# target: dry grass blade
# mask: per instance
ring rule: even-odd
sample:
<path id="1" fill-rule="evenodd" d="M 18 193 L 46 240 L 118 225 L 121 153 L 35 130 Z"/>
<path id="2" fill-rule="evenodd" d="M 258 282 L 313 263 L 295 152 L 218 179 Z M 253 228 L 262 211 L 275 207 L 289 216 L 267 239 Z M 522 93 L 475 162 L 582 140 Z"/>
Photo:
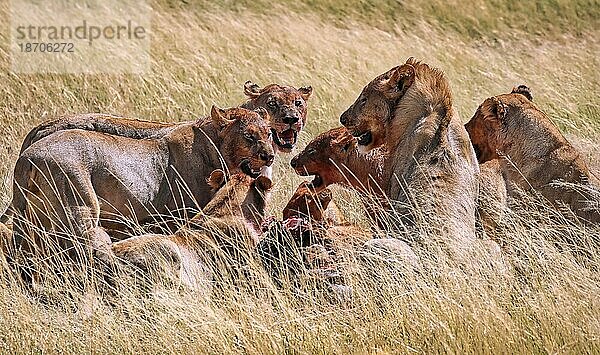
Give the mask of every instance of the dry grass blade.
<path id="1" fill-rule="evenodd" d="M 89 264 L 66 263 L 59 257 L 30 261 L 36 268 L 52 270 L 38 290 L 27 290 L 5 267 L 0 277 L 0 353 L 245 353 L 249 354 L 318 353 L 600 353 L 600 227 L 575 225 L 541 199 L 532 198 L 511 207 L 496 236 L 503 246 L 503 260 L 491 259 L 483 244 L 472 249 L 472 260 L 459 262 L 449 257 L 427 222 L 431 216 L 423 216 L 419 231 L 427 247 L 415 250 L 419 267 L 407 267 L 404 260 L 340 249 L 347 284 L 352 287 L 352 299 L 328 298 L 310 276 L 277 289 L 256 259 L 247 261 L 241 282 L 223 279 L 213 298 L 160 280 L 152 289 L 137 286 L 135 268 L 118 270 L 115 284 L 104 283 Z M 47 118 L 68 113 L 103 112 L 160 121 L 184 121 L 207 115 L 213 103 L 226 108 L 243 101 L 243 82 L 311 85 L 316 90 L 309 104 L 308 125 L 300 137 L 299 149 L 319 132 L 339 125 L 338 117 L 371 78 L 413 56 L 444 70 L 451 84 L 458 113 L 466 122 L 484 99 L 524 83 L 534 90 L 536 103 L 581 148 L 593 169 L 600 166 L 598 151 L 600 139 L 600 32 L 598 3 L 592 0 L 515 2 L 478 0 L 469 5 L 456 1 L 364 1 L 351 5 L 335 0 L 319 0 L 302 3 L 287 1 L 277 5 L 267 1 L 199 2 L 160 0 L 154 2 L 151 71 L 143 75 L 91 75 L 17 74 L 9 72 L 8 37 L 0 34 L 0 173 L 3 178 L 0 199 L 5 207 L 10 199 L 11 173 L 23 138 L 32 127 Z M 301 179 L 288 167 L 292 154 L 277 157 L 274 171 L 276 180 L 270 212 L 278 214 Z M 348 220 L 370 230 L 360 195 L 334 188 L 335 199 Z M 0 3 L 0 18 L 7 18 L 8 4 Z"/>

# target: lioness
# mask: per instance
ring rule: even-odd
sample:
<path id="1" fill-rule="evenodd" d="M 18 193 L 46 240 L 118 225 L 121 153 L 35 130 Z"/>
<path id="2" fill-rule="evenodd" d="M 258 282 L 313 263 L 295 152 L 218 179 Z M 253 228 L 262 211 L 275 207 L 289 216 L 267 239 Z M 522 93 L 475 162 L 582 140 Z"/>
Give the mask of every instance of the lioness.
<path id="1" fill-rule="evenodd" d="M 332 198 L 332 192 L 328 189 L 324 188 L 319 191 L 313 191 L 309 183 L 302 182 L 283 210 L 283 221 L 272 221 L 268 226 L 264 237 L 259 244 L 257 251 L 263 265 L 271 275 L 278 286 L 282 286 L 287 277 L 294 285 L 299 279 L 312 275 L 314 281 L 325 282 L 326 287 L 333 291 L 337 287 L 342 287 L 343 281 L 338 265 L 336 251 L 340 246 L 340 242 L 346 239 L 356 239 L 360 235 L 365 234 L 360 229 L 347 225 L 339 219 L 339 211 L 331 206 Z"/>
<path id="2" fill-rule="evenodd" d="M 289 152 L 297 144 L 297 136 L 306 123 L 307 115 L 307 102 L 313 91 L 312 87 L 308 86 L 297 89 L 293 87 L 274 84 L 262 88 L 248 80 L 244 85 L 244 93 L 249 99 L 239 107 L 252 110 L 262 107 L 269 112 L 271 119 L 270 123 L 273 134 L 274 148 L 284 152 Z M 72 129 L 80 129 L 105 133 L 132 138 L 160 138 L 171 132 L 173 128 L 183 123 L 165 123 L 125 118 L 106 114 L 80 114 L 60 117 L 43 123 L 33 128 L 24 139 L 21 149 L 21 153 L 35 142 L 55 132 Z"/>
<path id="3" fill-rule="evenodd" d="M 316 137 L 297 155 L 291 161 L 291 165 L 299 176 L 315 176 L 311 182 L 311 189 L 318 191 L 334 184 L 339 184 L 352 187 L 361 193 L 361 200 L 370 219 L 382 225 L 381 212 L 382 208 L 386 203 L 383 192 L 381 188 L 383 163 L 387 152 L 382 148 L 375 149 L 367 154 L 361 154 L 354 138 L 345 127 L 338 127 L 322 133 Z"/>
<path id="4" fill-rule="evenodd" d="M 480 163 L 498 159 L 508 186 L 508 194 L 515 194 L 515 188 L 526 190 L 533 189 L 540 192 L 544 197 L 553 203 L 565 203 L 582 219 L 592 222 L 600 222 L 600 208 L 598 204 L 600 200 L 600 181 L 588 168 L 578 152 L 564 137 L 552 122 L 532 101 L 532 96 L 529 88 L 523 85 L 514 89 L 509 93 L 488 98 L 480 105 L 472 118 L 465 126 L 469 134 Z"/>
<path id="5" fill-rule="evenodd" d="M 262 175 L 255 179 L 240 173 L 233 174 L 225 183 L 225 172 L 215 169 L 208 178 L 208 184 L 218 191 L 207 206 L 185 226 L 172 235 L 147 235 L 129 238 L 112 244 L 113 253 L 122 260 L 134 265 L 142 271 L 151 274 L 159 280 L 181 285 L 199 291 L 210 291 L 210 285 L 218 272 L 226 271 L 220 267 L 230 268 L 243 265 L 254 251 L 258 243 L 259 233 L 258 225 L 264 215 L 265 205 L 272 183 L 268 177 Z"/>
<path id="6" fill-rule="evenodd" d="M 314 235 L 321 237 L 321 243 L 331 250 L 353 250 L 367 240 L 371 238 L 371 233 L 359 227 L 345 221 L 337 206 L 332 202 L 332 191 L 324 187 L 319 191 L 313 189 L 310 183 L 302 182 L 283 210 L 283 216 L 284 222 L 288 225 L 293 225 L 295 220 L 302 219 L 306 224 L 304 229 L 308 230 L 311 235 L 299 239 L 318 240 Z"/>
<path id="7" fill-rule="evenodd" d="M 313 189 L 318 190 L 325 188 L 332 184 L 341 184 L 348 185 L 362 192 L 380 192 L 379 188 L 382 178 L 382 171 L 385 152 L 381 149 L 376 149 L 368 154 L 361 154 L 354 138 L 345 127 L 338 127 L 322 133 L 316 137 L 298 154 L 289 162 L 299 176 L 315 176 L 311 183 Z"/>
<path id="8" fill-rule="evenodd" d="M 319 191 L 315 191 L 310 184 L 306 182 L 302 182 L 298 187 L 295 192 L 286 205 L 283 210 L 283 219 L 286 220 L 292 218 L 306 218 L 312 222 L 325 223 L 330 226 L 342 224 L 343 222 L 342 216 L 339 210 L 332 201 L 332 194 L 331 190 L 324 188 Z"/>
<path id="9" fill-rule="evenodd" d="M 477 194 L 477 177 L 479 169 L 475 153 L 470 143 L 468 135 L 452 107 L 452 96 L 448 82 L 441 70 L 433 68 L 410 57 L 406 63 L 393 68 L 377 77 L 365 86 L 358 98 L 340 117 L 340 122 L 355 136 L 360 146 L 365 152 L 384 145 L 390 156 L 384 161 L 383 176 L 384 192 L 392 201 L 395 212 L 392 216 L 401 216 L 403 221 L 411 226 L 417 216 L 416 211 L 433 227 L 450 239 L 454 250 L 459 251 L 470 246 L 465 241 L 475 237 L 475 210 Z"/>
<path id="10" fill-rule="evenodd" d="M 38 248 L 41 253 L 50 243 L 72 253 L 90 252 L 105 259 L 112 254 L 110 248 L 111 240 L 105 230 L 121 231 L 127 229 L 115 216 L 142 224 L 154 221 L 171 222 L 181 208 L 205 207 L 213 194 L 206 178 L 214 169 L 224 169 L 232 173 L 240 172 L 256 178 L 262 169 L 272 164 L 274 155 L 267 111 L 260 109 L 253 111 L 241 108 L 222 109 L 212 107 L 210 119 L 179 125 L 163 137 L 139 140 L 89 131 L 67 130 L 50 135 L 33 144 L 22 153 L 15 166 L 12 211 L 27 218 L 16 218 L 14 222 L 16 242 L 27 251 Z M 77 239 L 85 248 L 77 252 Z M 113 237 L 119 239 L 122 235 L 114 232 Z M 38 233 L 38 226 L 46 233 Z"/>

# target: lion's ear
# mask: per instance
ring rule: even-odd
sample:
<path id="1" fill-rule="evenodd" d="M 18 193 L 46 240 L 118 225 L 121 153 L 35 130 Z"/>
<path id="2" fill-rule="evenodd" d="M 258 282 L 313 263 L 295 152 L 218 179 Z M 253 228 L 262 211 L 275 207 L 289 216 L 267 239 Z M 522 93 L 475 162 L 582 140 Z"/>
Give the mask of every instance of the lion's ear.
<path id="1" fill-rule="evenodd" d="M 520 85 L 517 87 L 513 87 L 511 94 L 514 93 L 520 94 L 526 97 L 529 101 L 533 101 L 533 97 L 531 91 L 531 89 L 525 85 Z"/>
<path id="2" fill-rule="evenodd" d="M 216 168 L 209 176 L 206 180 L 206 181 L 211 188 L 216 191 L 217 190 L 223 186 L 225 182 L 225 174 L 223 170 L 217 169 Z"/>
<path id="3" fill-rule="evenodd" d="M 266 176 L 260 175 L 260 176 L 256 178 L 255 183 L 256 187 L 260 190 L 262 191 L 266 191 L 270 190 L 273 184 L 272 180 Z"/>
<path id="4" fill-rule="evenodd" d="M 504 122 L 506 116 L 507 110 L 506 106 L 498 99 L 496 97 L 492 97 L 485 100 L 482 106 L 487 110 L 489 114 L 485 118 L 491 118 L 499 122 Z"/>
<path id="5" fill-rule="evenodd" d="M 349 143 L 356 142 L 356 139 L 349 133 L 345 134 L 342 135 L 342 136 L 335 138 L 332 142 L 333 145 L 348 145 L 348 146 L 343 149 L 347 150 L 350 146 Z"/>
<path id="6" fill-rule="evenodd" d="M 264 120 L 268 122 L 270 119 L 270 117 L 266 109 L 262 107 L 259 107 L 254 110 L 254 111 L 258 113 L 261 117 Z"/>
<path id="7" fill-rule="evenodd" d="M 229 119 L 227 117 L 227 112 L 224 110 L 214 105 L 213 105 L 211 109 L 211 116 L 212 122 L 220 129 L 222 129 L 234 121 Z"/>
<path id="8" fill-rule="evenodd" d="M 250 98 L 255 98 L 259 96 L 261 92 L 261 90 L 260 86 L 250 81 L 246 81 L 244 84 L 244 94 Z"/>
<path id="9" fill-rule="evenodd" d="M 309 99 L 313 92 L 313 88 L 310 86 L 303 86 L 302 88 L 301 86 L 298 90 L 301 94 L 302 98 L 306 101 Z"/>
<path id="10" fill-rule="evenodd" d="M 392 99 L 396 99 L 402 97 L 413 83 L 415 78 L 415 70 L 413 65 L 407 63 L 393 68 L 385 74 L 383 79 L 377 84 L 378 89 L 386 96 Z"/>
<path id="11" fill-rule="evenodd" d="M 408 89 L 413 83 L 415 78 L 415 71 L 414 67 L 410 64 L 404 64 L 393 69 L 390 75 L 388 80 L 384 83 L 388 93 L 397 97 L 400 97 L 404 95 Z"/>

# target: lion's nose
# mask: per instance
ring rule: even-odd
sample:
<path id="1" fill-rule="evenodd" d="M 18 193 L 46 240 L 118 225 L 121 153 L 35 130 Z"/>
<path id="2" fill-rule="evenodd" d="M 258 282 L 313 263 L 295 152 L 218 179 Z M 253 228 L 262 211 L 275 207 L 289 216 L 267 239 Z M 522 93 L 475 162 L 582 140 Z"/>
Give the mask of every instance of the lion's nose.
<path id="1" fill-rule="evenodd" d="M 287 124 L 293 124 L 297 122 L 298 122 L 299 118 L 296 116 L 286 116 L 283 118 L 283 122 Z"/>
<path id="2" fill-rule="evenodd" d="M 298 156 L 295 156 L 290 162 L 290 164 L 292 168 L 296 168 L 298 159 Z"/>
<path id="3" fill-rule="evenodd" d="M 340 117 L 340 123 L 345 126 L 349 123 L 348 120 L 348 116 L 347 112 L 344 112 Z"/>
<path id="4" fill-rule="evenodd" d="M 274 154 L 265 153 L 261 153 L 260 155 L 260 159 L 266 162 L 267 167 L 268 166 L 272 165 L 272 164 L 274 160 Z"/>

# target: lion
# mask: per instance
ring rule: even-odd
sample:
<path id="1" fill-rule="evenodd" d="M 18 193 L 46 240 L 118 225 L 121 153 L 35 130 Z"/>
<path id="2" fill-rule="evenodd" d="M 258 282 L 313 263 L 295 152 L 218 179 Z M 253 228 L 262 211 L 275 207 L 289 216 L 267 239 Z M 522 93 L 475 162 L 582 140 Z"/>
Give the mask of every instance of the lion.
<path id="1" fill-rule="evenodd" d="M 274 148 L 283 152 L 290 152 L 296 145 L 298 135 L 306 124 L 307 116 L 307 103 L 313 91 L 312 86 L 305 86 L 298 89 L 288 86 L 272 84 L 262 88 L 248 80 L 244 85 L 244 93 L 249 99 L 239 106 L 253 111 L 261 107 L 268 111 L 271 117 L 270 123 L 273 135 Z M 139 139 L 148 138 L 161 138 L 168 134 L 176 127 L 191 122 L 177 123 L 166 123 L 127 118 L 105 114 L 92 113 L 88 114 L 67 115 L 45 122 L 33 128 L 27 135 L 21 147 L 21 153 L 35 142 L 53 133 L 65 130 L 76 129 L 99 132 L 126 137 Z"/>
<path id="2" fill-rule="evenodd" d="M 232 174 L 242 173 L 255 178 L 273 163 L 274 155 L 267 111 L 260 109 L 256 111 L 240 108 L 221 109 L 213 106 L 210 119 L 179 125 L 162 138 L 134 139 L 90 131 L 68 130 L 57 132 L 33 144 L 22 153 L 16 163 L 11 212 L 27 218 L 14 218 L 14 232 L 17 244 L 27 253 L 42 254 L 47 253 L 50 245 L 66 251 L 73 257 L 85 257 L 89 254 L 100 260 L 109 262 L 112 258 L 111 239 L 122 239 L 132 233 L 122 220 L 139 225 L 157 222 L 176 224 L 176 217 L 185 218 L 187 211 L 205 207 L 214 195 L 206 179 L 214 169 L 223 169 Z"/>
<path id="3" fill-rule="evenodd" d="M 302 182 L 283 210 L 283 218 L 284 224 L 288 229 L 300 231 L 296 237 L 300 246 L 308 247 L 312 244 L 321 244 L 328 250 L 334 251 L 354 249 L 370 238 L 370 233 L 364 231 L 360 228 L 344 220 L 339 208 L 332 202 L 332 192 L 327 188 L 315 190 L 310 182 Z"/>
<path id="4" fill-rule="evenodd" d="M 477 177 L 479 173 L 479 166 L 467 133 L 453 107 L 451 89 L 443 72 L 410 57 L 406 62 L 378 76 L 365 86 L 356 100 L 340 117 L 340 121 L 356 139 L 361 150 L 365 152 L 384 146 L 389 155 L 384 162 L 382 178 L 385 195 L 391 200 L 393 212 L 389 214 L 391 220 L 400 218 L 401 225 L 408 226 L 415 225 L 418 219 L 450 241 L 450 249 L 461 253 L 469 248 L 469 243 L 475 236 L 475 212 L 478 189 Z"/>
<path id="5" fill-rule="evenodd" d="M 315 191 L 310 183 L 306 182 L 302 182 L 297 188 L 294 194 L 290 199 L 282 211 L 284 220 L 292 218 L 305 218 L 312 222 L 321 223 L 331 226 L 344 224 L 343 216 L 336 205 L 332 200 L 332 194 L 331 190 L 324 188 L 319 191 Z"/>
<path id="6" fill-rule="evenodd" d="M 298 135 L 306 124 L 307 116 L 307 102 L 311 95 L 313 90 L 311 86 L 307 86 L 296 89 L 290 86 L 285 86 L 276 84 L 272 84 L 262 88 L 258 85 L 248 81 L 244 85 L 244 93 L 250 99 L 240 106 L 249 109 L 255 109 L 259 107 L 265 108 L 269 113 L 272 118 L 271 125 L 273 136 L 273 140 L 278 150 L 288 153 L 296 146 Z"/>
<path id="7" fill-rule="evenodd" d="M 314 189 L 319 190 L 334 184 L 340 184 L 353 187 L 361 192 L 367 193 L 372 192 L 381 194 L 380 186 L 383 170 L 383 163 L 386 152 L 381 149 L 376 149 L 368 154 L 361 154 L 354 138 L 345 127 L 338 127 L 322 133 L 309 142 L 305 148 L 291 160 L 290 164 L 297 174 L 303 176 L 314 176 L 310 186 Z"/>
<path id="8" fill-rule="evenodd" d="M 299 176 L 315 176 L 310 184 L 312 190 L 318 191 L 334 184 L 350 187 L 359 192 L 360 198 L 370 219 L 383 226 L 385 218 L 382 218 L 382 206 L 386 205 L 385 195 L 381 188 L 382 182 L 383 162 L 386 156 L 386 151 L 382 148 L 375 149 L 367 154 L 361 154 L 354 138 L 345 127 L 338 127 L 319 134 L 298 154 L 289 162 Z"/>
<path id="9" fill-rule="evenodd" d="M 145 235 L 126 239 L 112 244 L 112 250 L 119 260 L 136 268 L 156 280 L 182 286 L 192 290 L 210 293 L 211 285 L 218 274 L 245 264 L 252 256 L 258 243 L 260 232 L 259 226 L 262 221 L 272 183 L 269 177 L 261 175 L 255 179 L 245 174 L 238 173 L 231 175 L 225 183 L 225 173 L 221 170 L 214 170 L 206 181 L 217 192 L 203 210 L 178 231 L 171 235 Z"/>
<path id="10" fill-rule="evenodd" d="M 507 185 L 509 195 L 514 195 L 521 190 L 535 190 L 551 202 L 560 205 L 567 204 L 575 214 L 585 221 L 596 223 L 600 221 L 600 208 L 598 208 L 600 180 L 589 169 L 579 153 L 564 137 L 550 119 L 534 104 L 530 89 L 523 84 L 509 93 L 488 98 L 480 105 L 472 118 L 465 126 L 475 149 L 479 162 L 483 164 L 489 161 L 498 160 Z"/>
<path id="11" fill-rule="evenodd" d="M 385 248 L 390 253 L 395 255 L 399 261 L 412 267 L 418 264 L 418 259 L 410 247 L 403 241 L 396 239 L 373 239 L 371 233 L 349 223 L 328 220 L 324 213 L 330 210 L 331 192 L 328 188 L 322 188 L 319 192 L 313 191 L 311 184 L 303 181 L 283 210 L 283 226 L 293 237 L 295 243 L 299 249 L 305 266 L 309 270 L 320 272 L 322 278 L 332 285 L 343 286 L 343 259 L 349 255 L 355 256 L 358 251 L 360 256 L 378 254 L 379 248 Z M 270 255 L 275 255 L 275 260 L 284 257 L 288 262 L 289 274 L 298 273 L 299 264 L 294 267 L 293 247 L 282 248 L 281 245 L 287 245 L 284 232 L 270 229 L 271 238 L 275 235 L 280 237 L 279 244 L 271 243 Z M 265 263 L 265 267 L 276 277 L 282 277 L 278 273 L 282 266 L 272 261 Z M 263 258 L 267 261 L 274 258 Z"/>
<path id="12" fill-rule="evenodd" d="M 309 275 L 318 283 L 322 282 L 327 288 L 336 293 L 335 289 L 342 286 L 344 282 L 339 267 L 339 258 L 336 253 L 342 248 L 350 245 L 349 241 L 353 241 L 362 237 L 365 233 L 360 229 L 342 220 L 339 211 L 335 205 L 332 206 L 332 191 L 326 188 L 315 190 L 309 182 L 302 182 L 298 187 L 283 210 L 283 221 L 273 220 L 265 229 L 265 235 L 259 244 L 257 251 L 264 267 L 268 271 L 276 285 L 281 286 L 288 281 L 297 286 L 299 280 Z"/>

